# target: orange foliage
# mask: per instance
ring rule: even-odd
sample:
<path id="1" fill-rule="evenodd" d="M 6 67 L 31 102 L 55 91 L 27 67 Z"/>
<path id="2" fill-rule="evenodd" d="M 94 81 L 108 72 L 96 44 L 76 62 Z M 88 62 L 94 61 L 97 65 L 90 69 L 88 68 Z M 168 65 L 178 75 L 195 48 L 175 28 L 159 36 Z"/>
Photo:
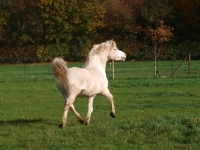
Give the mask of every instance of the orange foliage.
<path id="1" fill-rule="evenodd" d="M 157 25 L 157 28 L 155 29 L 150 28 L 146 29 L 145 34 L 146 32 L 147 38 L 148 36 L 151 40 L 153 44 L 158 44 L 166 41 L 166 42 L 170 40 L 173 36 L 173 33 L 170 31 L 174 29 L 172 28 L 164 25 L 164 21 L 160 21 Z"/>

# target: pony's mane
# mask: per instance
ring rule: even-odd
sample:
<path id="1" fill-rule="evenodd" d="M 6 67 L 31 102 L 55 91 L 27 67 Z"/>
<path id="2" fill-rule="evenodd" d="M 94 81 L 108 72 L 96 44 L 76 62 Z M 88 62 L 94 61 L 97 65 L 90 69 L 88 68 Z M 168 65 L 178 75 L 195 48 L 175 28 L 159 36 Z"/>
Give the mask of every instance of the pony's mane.
<path id="1" fill-rule="evenodd" d="M 94 56 L 102 52 L 103 51 L 107 51 L 112 50 L 107 48 L 108 44 L 111 44 L 109 45 L 113 47 L 117 45 L 116 44 L 113 40 L 109 40 L 109 41 L 104 42 L 100 44 L 94 45 L 93 46 L 93 47 L 90 51 L 85 63 L 83 66 L 83 68 L 87 66 L 88 65 L 90 61 L 93 57 Z"/>

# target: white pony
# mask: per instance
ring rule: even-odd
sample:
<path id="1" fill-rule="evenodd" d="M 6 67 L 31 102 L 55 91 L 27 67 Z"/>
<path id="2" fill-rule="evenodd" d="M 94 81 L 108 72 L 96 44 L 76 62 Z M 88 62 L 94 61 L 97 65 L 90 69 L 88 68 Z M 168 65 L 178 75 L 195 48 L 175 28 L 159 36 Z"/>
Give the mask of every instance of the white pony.
<path id="1" fill-rule="evenodd" d="M 118 49 L 115 42 L 112 40 L 104 42 L 98 45 L 94 45 L 90 52 L 86 62 L 83 68 L 71 67 L 73 68 L 67 68 L 66 63 L 62 58 L 54 58 L 52 65 L 52 70 L 56 78 L 56 85 L 59 90 L 66 101 L 64 107 L 64 111 L 62 119 L 62 123 L 59 127 L 63 129 L 66 125 L 67 116 L 69 108 L 74 112 L 79 122 L 83 124 L 84 122 L 80 114 L 76 110 L 73 104 L 76 97 L 87 97 L 88 101 L 88 110 L 85 123 L 86 125 L 90 124 L 90 120 L 91 114 L 93 110 L 93 100 L 95 96 L 99 94 L 105 96 L 110 102 L 111 107 L 111 111 L 110 116 L 115 118 L 115 109 L 113 97 L 108 88 L 108 80 L 106 76 L 106 62 L 109 60 L 124 61 L 126 57 L 126 54 Z"/>

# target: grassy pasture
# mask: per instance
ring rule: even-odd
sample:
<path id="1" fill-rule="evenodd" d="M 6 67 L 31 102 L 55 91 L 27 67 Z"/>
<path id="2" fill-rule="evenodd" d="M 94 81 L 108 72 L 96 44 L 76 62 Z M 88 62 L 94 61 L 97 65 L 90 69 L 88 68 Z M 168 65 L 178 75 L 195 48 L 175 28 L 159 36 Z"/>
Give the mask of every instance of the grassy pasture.
<path id="1" fill-rule="evenodd" d="M 161 78 L 153 78 L 153 71 L 143 67 L 145 66 L 152 65 L 152 62 L 142 62 L 134 65 L 135 70 L 132 70 L 132 63 L 128 62 L 123 62 L 116 65 L 123 67 L 116 67 L 116 75 L 115 80 L 109 80 L 109 87 L 115 98 L 116 118 L 114 119 L 109 116 L 110 109 L 108 101 L 104 97 L 96 96 L 94 103 L 94 111 L 92 115 L 90 126 L 80 125 L 71 111 L 69 113 L 67 127 L 64 129 L 58 129 L 58 124 L 60 123 L 62 114 L 64 101 L 55 86 L 55 82 L 48 64 L 32 64 L 24 66 L 22 65 L 0 65 L 1 72 L 0 77 L 0 149 L 56 149 L 117 149 L 122 150 L 127 149 L 150 150 L 160 149 L 158 150 L 179 149 L 200 149 L 200 117 L 199 113 L 200 105 L 199 97 L 200 81 L 199 70 L 197 69 L 195 74 L 189 77 L 187 74 L 177 74 L 172 78 Z M 76 99 L 75 106 L 78 111 L 84 118 L 87 112 L 87 103 L 86 99 Z M 80 66 L 84 63 L 69 63 L 69 66 Z M 107 71 L 109 77 L 109 64 L 108 62 Z M 170 71 L 162 69 L 170 75 Z M 187 70 L 187 65 L 181 70 Z M 146 69 L 146 73 L 141 71 Z"/>

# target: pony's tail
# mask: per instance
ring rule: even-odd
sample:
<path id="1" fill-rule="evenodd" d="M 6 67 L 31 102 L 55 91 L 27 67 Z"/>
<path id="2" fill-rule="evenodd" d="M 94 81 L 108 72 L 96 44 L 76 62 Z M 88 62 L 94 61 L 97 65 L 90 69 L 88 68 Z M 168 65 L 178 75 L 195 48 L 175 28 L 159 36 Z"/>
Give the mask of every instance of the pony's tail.
<path id="1" fill-rule="evenodd" d="M 67 69 L 66 62 L 61 58 L 54 58 L 54 60 L 52 62 L 52 71 L 56 78 L 62 82 L 66 82 L 67 80 L 67 76 L 66 78 L 67 73 Z"/>

